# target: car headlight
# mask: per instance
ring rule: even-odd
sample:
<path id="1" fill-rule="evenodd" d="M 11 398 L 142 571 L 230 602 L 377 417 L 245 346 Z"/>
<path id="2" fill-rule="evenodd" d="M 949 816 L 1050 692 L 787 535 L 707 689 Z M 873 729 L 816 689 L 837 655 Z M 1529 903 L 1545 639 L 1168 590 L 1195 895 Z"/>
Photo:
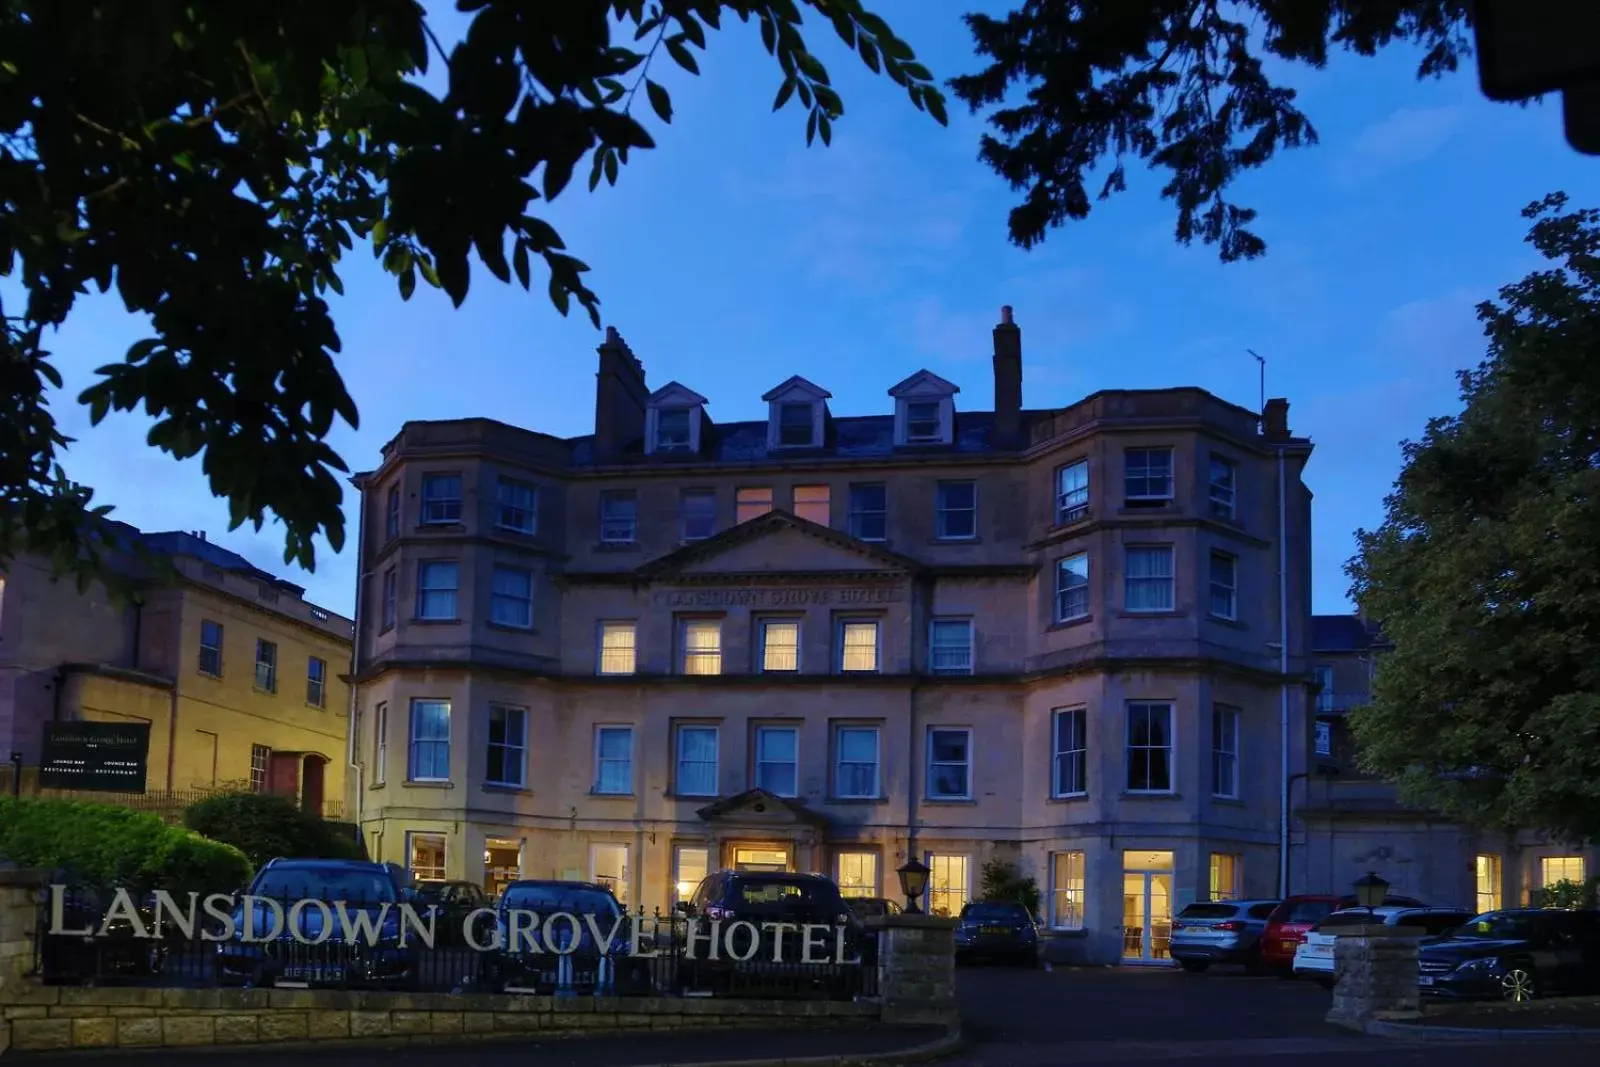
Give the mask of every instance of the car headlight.
<path id="1" fill-rule="evenodd" d="M 1483 958 L 1469 961 L 1458 966 L 1454 971 L 1458 974 L 1497 974 L 1502 970 L 1501 961 L 1495 958 Z"/>

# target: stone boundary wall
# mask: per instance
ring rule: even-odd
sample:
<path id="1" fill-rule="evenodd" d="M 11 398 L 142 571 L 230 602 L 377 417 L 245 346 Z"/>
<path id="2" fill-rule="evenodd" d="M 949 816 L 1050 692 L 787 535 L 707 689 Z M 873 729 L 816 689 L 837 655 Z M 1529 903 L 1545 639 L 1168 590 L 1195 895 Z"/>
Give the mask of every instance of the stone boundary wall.
<path id="1" fill-rule="evenodd" d="M 10 989 L 3 1012 L 11 1027 L 11 1047 L 18 1052 L 82 1049 L 177 1047 L 361 1040 L 428 1042 L 628 1030 L 725 1029 L 871 1025 L 881 1018 L 879 1004 L 866 1002 L 782 1001 L 711 998 L 615 998 L 383 993 L 299 990 L 91 988 L 26 985 Z"/>

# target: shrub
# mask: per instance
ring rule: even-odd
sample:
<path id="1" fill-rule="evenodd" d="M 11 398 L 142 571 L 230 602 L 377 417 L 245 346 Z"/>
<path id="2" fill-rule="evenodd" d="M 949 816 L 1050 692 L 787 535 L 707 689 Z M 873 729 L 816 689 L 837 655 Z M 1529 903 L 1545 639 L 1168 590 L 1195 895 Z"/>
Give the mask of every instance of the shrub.
<path id="1" fill-rule="evenodd" d="M 1023 876 L 1015 865 L 1001 860 L 992 860 L 985 863 L 982 869 L 982 894 L 984 900 L 1014 902 L 1023 905 L 1030 915 L 1038 916 L 1041 902 L 1040 889 L 1032 876 Z"/>
<path id="2" fill-rule="evenodd" d="M 236 846 L 257 867 L 276 857 L 350 859 L 362 858 L 359 845 L 316 815 L 304 811 L 289 798 L 265 794 L 240 792 L 217 795 L 197 802 L 184 809 L 184 823 L 189 829 L 212 839 Z"/>
<path id="3" fill-rule="evenodd" d="M 1565 879 L 1535 890 L 1530 895 L 1530 905 L 1537 908 L 1576 910 L 1594 910 L 1600 901 L 1600 875 L 1581 882 Z"/>
<path id="4" fill-rule="evenodd" d="M 63 871 L 72 881 L 201 892 L 229 891 L 247 882 L 252 871 L 245 854 L 231 846 L 164 823 L 159 816 L 113 805 L 51 799 L 17 799 L 0 796 L 0 855 L 19 866 Z"/>

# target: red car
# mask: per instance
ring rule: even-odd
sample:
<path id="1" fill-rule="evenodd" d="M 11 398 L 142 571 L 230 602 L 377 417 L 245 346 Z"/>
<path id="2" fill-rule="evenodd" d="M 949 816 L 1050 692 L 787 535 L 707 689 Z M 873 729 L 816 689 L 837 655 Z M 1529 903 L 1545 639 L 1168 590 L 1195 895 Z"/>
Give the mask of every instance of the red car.
<path id="1" fill-rule="evenodd" d="M 1293 962 L 1296 950 L 1312 927 L 1334 911 L 1356 906 L 1358 902 L 1353 895 L 1296 895 L 1283 900 L 1270 916 L 1260 942 L 1261 963 L 1265 970 L 1274 970 L 1287 977 L 1293 977 Z M 1410 907 L 1426 906 L 1420 901 L 1406 896 L 1388 895 L 1383 904 Z"/>

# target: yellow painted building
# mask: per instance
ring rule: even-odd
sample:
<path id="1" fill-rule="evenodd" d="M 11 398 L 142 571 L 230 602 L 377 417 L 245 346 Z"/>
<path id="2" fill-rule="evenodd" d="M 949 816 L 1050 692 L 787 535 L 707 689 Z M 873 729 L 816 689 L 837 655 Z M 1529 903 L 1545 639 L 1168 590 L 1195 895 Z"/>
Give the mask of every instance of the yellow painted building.
<path id="1" fill-rule="evenodd" d="M 116 523 L 114 531 L 171 560 L 175 574 L 167 581 L 142 581 L 139 603 L 118 603 L 98 584 L 81 595 L 70 581 L 52 582 L 45 562 L 20 556 L 6 570 L 0 604 L 0 750 L 19 753 L 25 766 L 37 765 L 45 722 L 75 720 L 149 723 L 151 736 L 145 785 L 147 793 L 186 794 L 237 786 L 293 797 L 308 809 L 336 816 L 343 807 L 350 697 L 346 683 L 351 645 L 352 622 L 303 600 L 303 589 L 258 569 L 197 533 L 144 534 Z M 116 565 L 138 567 L 131 557 Z"/>

